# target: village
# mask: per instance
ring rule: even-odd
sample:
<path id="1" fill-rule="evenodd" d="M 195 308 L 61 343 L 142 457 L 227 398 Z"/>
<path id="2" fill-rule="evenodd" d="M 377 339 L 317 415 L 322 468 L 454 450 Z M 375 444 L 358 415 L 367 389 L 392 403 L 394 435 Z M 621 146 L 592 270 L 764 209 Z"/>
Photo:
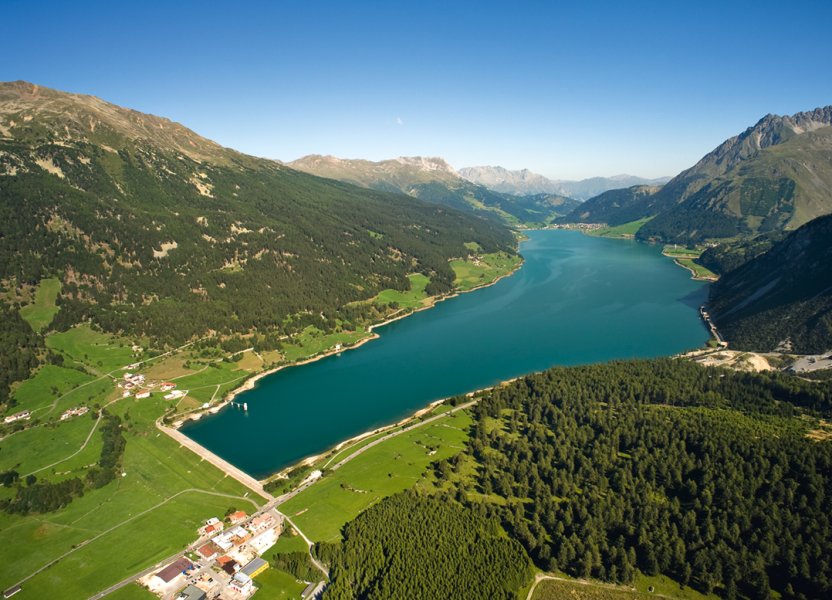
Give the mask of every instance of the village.
<path id="1" fill-rule="evenodd" d="M 284 529 L 284 519 L 276 510 L 269 510 L 252 517 L 242 511 L 231 512 L 222 520 L 216 517 L 208 519 L 198 531 L 199 538 L 191 547 L 196 550 L 182 554 L 174 560 L 138 580 L 140 584 L 163 600 L 246 600 L 255 594 L 258 588 L 255 584 L 256 577 L 269 568 L 269 562 L 263 556 L 277 541 Z"/>

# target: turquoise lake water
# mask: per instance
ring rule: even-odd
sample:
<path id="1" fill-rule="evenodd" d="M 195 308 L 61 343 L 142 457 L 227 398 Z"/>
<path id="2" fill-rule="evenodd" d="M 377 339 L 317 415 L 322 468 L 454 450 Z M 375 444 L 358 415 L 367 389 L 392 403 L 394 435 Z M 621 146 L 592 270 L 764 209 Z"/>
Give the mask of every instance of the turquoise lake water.
<path id="1" fill-rule="evenodd" d="M 670 355 L 702 345 L 709 336 L 697 313 L 707 294 L 707 285 L 691 280 L 688 273 L 660 254 L 660 248 L 631 241 L 589 237 L 573 231 L 532 231 L 520 247 L 526 263 L 518 272 L 494 285 L 441 302 L 436 306 L 375 330 L 381 337 L 358 348 L 305 365 L 286 369 L 261 379 L 255 388 L 237 397 L 248 404 L 248 414 L 230 407 L 182 428 L 186 435 L 255 477 L 262 477 L 357 434 L 396 421 L 438 399 L 486 387 L 506 379 L 558 365 L 574 365 L 618 359 Z"/>

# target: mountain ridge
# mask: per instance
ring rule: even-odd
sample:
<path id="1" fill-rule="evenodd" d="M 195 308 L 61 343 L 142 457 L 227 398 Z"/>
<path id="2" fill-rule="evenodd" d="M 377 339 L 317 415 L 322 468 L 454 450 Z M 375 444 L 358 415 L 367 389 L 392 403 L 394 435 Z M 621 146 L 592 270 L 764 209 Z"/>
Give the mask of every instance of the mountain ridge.
<path id="1" fill-rule="evenodd" d="M 579 200 L 585 200 L 611 189 L 617 189 L 640 185 L 657 185 L 667 182 L 671 177 L 650 179 L 626 174 L 621 174 L 609 177 L 593 177 L 580 180 L 554 180 L 526 169 L 518 170 L 510 170 L 500 166 L 478 166 L 459 169 L 459 174 L 464 178 L 499 192 L 518 194 L 552 193 L 569 197 Z"/>
<path id="2" fill-rule="evenodd" d="M 635 235 L 640 239 L 693 245 L 720 239 L 750 238 L 760 234 L 793 230 L 819 216 L 832 212 L 832 105 L 786 116 L 766 115 L 740 133 L 726 140 L 652 194 L 625 202 L 626 209 L 621 209 L 621 198 L 614 196 L 593 198 L 590 205 L 595 211 L 578 210 L 565 217 L 565 221 L 586 222 L 601 213 L 610 222 L 620 223 L 650 218 Z"/>
<path id="3" fill-rule="evenodd" d="M 557 217 L 567 213 L 578 203 L 574 200 L 557 194 L 534 194 L 522 196 L 494 191 L 484 186 L 471 182 L 464 178 L 443 159 L 436 157 L 401 157 L 379 161 L 372 161 L 360 159 L 346 159 L 332 156 L 308 155 L 286 164 L 288 167 L 318 176 L 347 182 L 374 189 L 400 193 L 472 213 L 486 218 L 499 220 L 513 226 L 532 224 L 546 225 Z"/>

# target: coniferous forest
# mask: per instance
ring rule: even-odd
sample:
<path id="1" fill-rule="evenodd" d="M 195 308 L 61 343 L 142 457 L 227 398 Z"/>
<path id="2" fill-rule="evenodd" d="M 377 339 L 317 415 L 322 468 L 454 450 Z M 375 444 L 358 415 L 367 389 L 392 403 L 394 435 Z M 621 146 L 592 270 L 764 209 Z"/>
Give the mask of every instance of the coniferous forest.
<path id="1" fill-rule="evenodd" d="M 450 512 L 467 510 L 488 522 L 497 518 L 512 539 L 519 542 L 539 569 L 627 584 L 632 582 L 637 569 L 649 575 L 662 573 L 691 588 L 728 598 L 770 598 L 775 591 L 785 598 L 827 598 L 832 592 L 832 444 L 810 436 L 817 419 L 832 414 L 832 386 L 783 376 L 735 373 L 671 359 L 552 369 L 486 393 L 475 408 L 471 440 L 463 453 L 434 465 L 440 491 L 435 500 L 398 499 L 392 506 L 409 506 L 409 522 L 424 523 L 438 501 Z M 407 534 L 390 535 L 369 526 L 385 512 L 381 504 L 344 528 L 344 541 L 335 560 L 333 594 L 340 589 L 369 590 L 363 586 L 427 567 L 411 552 Z M 377 587 L 365 597 L 396 598 Z M 493 586 L 502 580 L 495 569 Z M 396 520 L 391 512 L 384 527 Z"/>

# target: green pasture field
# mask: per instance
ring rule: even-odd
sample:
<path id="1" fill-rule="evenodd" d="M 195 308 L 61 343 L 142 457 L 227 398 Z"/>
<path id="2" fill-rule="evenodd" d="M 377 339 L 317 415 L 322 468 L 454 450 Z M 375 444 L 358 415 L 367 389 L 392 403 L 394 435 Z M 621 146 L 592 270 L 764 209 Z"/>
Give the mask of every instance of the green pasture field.
<path id="1" fill-rule="evenodd" d="M 589 236 L 590 235 L 601 237 L 620 238 L 630 238 L 634 236 L 643 225 L 650 221 L 653 217 L 648 217 L 634 221 L 611 227 L 606 227 L 596 230 L 588 231 Z"/>
<path id="2" fill-rule="evenodd" d="M 717 275 L 705 267 L 696 263 L 692 259 L 686 258 L 675 258 L 674 260 L 680 264 L 683 267 L 693 272 L 696 278 L 707 279 L 718 279 Z"/>
<path id="3" fill-rule="evenodd" d="M 56 301 L 61 288 L 61 284 L 59 278 L 49 278 L 41 281 L 36 289 L 33 303 L 22 307 L 19 312 L 21 317 L 29 323 L 33 330 L 40 331 L 49 325 L 59 310 L 56 304 Z"/>
<path id="4" fill-rule="evenodd" d="M 490 283 L 516 269 L 522 260 L 520 256 L 513 256 L 502 252 L 482 255 L 479 259 L 479 265 L 469 260 L 452 260 L 450 264 L 455 273 L 455 286 L 461 291 L 466 291 L 479 286 Z"/>
<path id="5" fill-rule="evenodd" d="M 85 324 L 73 328 L 67 331 L 50 335 L 46 338 L 46 345 L 53 350 L 62 353 L 69 364 L 78 363 L 85 365 L 97 374 L 102 375 L 116 370 L 135 362 L 130 342 L 93 330 L 89 325 Z"/>
<path id="6" fill-rule="evenodd" d="M 293 337 L 283 345 L 284 361 L 293 362 L 301 360 L 332 350 L 338 344 L 347 347 L 367 337 L 368 333 L 364 331 L 324 334 L 315 328 L 310 326 L 299 334 Z"/>
<path id="7" fill-rule="evenodd" d="M 257 576 L 254 580 L 255 584 L 258 588 L 257 597 L 264 599 L 300 599 L 301 595 L 307 584 L 299 581 L 292 575 L 283 571 L 270 568 Z"/>
<path id="8" fill-rule="evenodd" d="M 123 587 L 108 595 L 107 600 L 158 600 L 158 596 L 141 586 L 135 583 Z"/>
<path id="9" fill-rule="evenodd" d="M 410 290 L 402 291 L 390 289 L 381 291 L 372 301 L 379 305 L 389 304 L 395 302 L 401 308 L 407 308 L 414 309 L 423 306 L 424 301 L 427 297 L 425 290 L 430 279 L 422 273 L 413 273 L 408 276 L 410 283 Z"/>
<path id="10" fill-rule="evenodd" d="M 157 430 L 153 421 L 165 411 L 166 402 L 152 398 L 141 400 L 125 399 L 111 406 L 111 411 L 122 416 L 128 427 L 125 435 L 127 442 L 123 463 L 123 477 L 98 490 L 89 491 L 63 509 L 44 515 L 19 516 L 0 513 L 0 558 L 4 565 L 0 578 L 0 587 L 6 588 L 51 560 L 71 551 L 70 555 L 24 584 L 20 598 L 67 597 L 86 597 L 186 546 L 196 538 L 196 529 L 206 518 L 222 515 L 228 507 L 250 504 L 252 509 L 264 501 L 243 486 Z M 116 528 L 96 540 L 79 547 L 85 541 L 112 528 Z"/>
<path id="11" fill-rule="evenodd" d="M 36 471 L 37 478 L 55 481 L 74 476 L 84 476 L 86 472 L 85 466 L 96 462 L 100 457 L 102 442 L 101 434 L 96 431 L 85 448 L 75 456 L 45 470 L 41 470 L 76 453 L 81 447 L 97 421 L 91 417 L 92 411 L 85 415 L 74 417 L 66 421 L 59 421 L 55 424 L 36 427 L 14 435 L 0 442 L 0 471 L 14 469 L 23 476 Z"/>
<path id="12" fill-rule="evenodd" d="M 58 397 L 82 384 L 93 381 L 94 377 L 88 374 L 75 370 L 47 364 L 39 369 L 34 376 L 19 384 L 14 390 L 12 395 L 17 404 L 8 412 L 17 412 L 21 410 L 27 410 L 34 411 L 38 409 L 50 406 Z M 86 396 L 80 392 L 86 388 L 82 388 L 76 392 L 72 392 L 71 397 L 79 399 Z M 41 413 L 36 413 L 33 417 L 42 417 Z"/>
<path id="13" fill-rule="evenodd" d="M 280 510 L 292 518 L 308 537 L 314 541 L 335 541 L 339 539 L 341 527 L 369 506 L 381 499 L 411 487 L 418 482 L 430 464 L 453 455 L 460 451 L 468 437 L 468 427 L 472 420 L 466 412 L 460 411 L 448 417 L 399 435 L 370 449 L 280 506 Z"/>

